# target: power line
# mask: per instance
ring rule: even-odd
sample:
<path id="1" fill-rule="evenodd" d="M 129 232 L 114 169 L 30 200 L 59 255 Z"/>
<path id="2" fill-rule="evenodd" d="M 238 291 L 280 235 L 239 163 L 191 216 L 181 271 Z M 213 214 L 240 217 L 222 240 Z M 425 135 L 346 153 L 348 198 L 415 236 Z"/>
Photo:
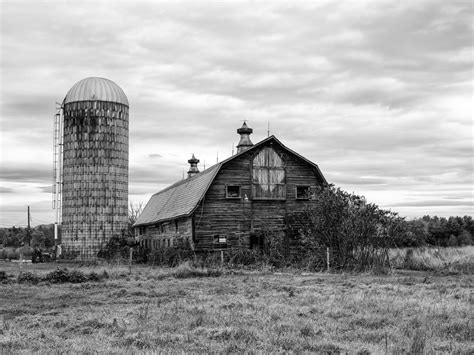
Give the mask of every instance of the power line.
<path id="1" fill-rule="evenodd" d="M 38 222 L 50 224 L 54 224 L 54 221 L 46 221 L 35 217 L 34 219 L 32 216 L 31 220 L 35 222 Z"/>

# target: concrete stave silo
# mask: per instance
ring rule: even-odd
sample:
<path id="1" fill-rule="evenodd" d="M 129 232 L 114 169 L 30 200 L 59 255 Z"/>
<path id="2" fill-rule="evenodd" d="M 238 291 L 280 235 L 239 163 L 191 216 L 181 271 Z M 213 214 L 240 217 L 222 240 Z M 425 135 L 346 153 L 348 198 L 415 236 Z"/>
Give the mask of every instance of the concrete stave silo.
<path id="1" fill-rule="evenodd" d="M 128 100 L 122 89 L 112 81 L 102 78 L 86 78 L 75 84 L 69 91 L 63 100 L 62 179 L 62 253 L 77 254 L 83 259 L 93 258 L 112 236 L 126 234 L 128 217 L 128 151 L 129 105 Z"/>

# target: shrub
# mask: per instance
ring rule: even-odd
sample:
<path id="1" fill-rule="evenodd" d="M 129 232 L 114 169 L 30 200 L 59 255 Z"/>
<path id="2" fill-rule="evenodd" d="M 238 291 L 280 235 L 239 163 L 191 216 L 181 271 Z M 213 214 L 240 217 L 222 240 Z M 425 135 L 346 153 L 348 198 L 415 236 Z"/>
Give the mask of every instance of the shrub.
<path id="1" fill-rule="evenodd" d="M 62 283 L 69 282 L 69 271 L 66 269 L 59 269 L 59 268 L 47 274 L 43 277 L 43 280 L 48 281 L 52 283 Z"/>
<path id="2" fill-rule="evenodd" d="M 187 238 L 183 237 L 176 237 L 174 241 L 174 247 L 166 247 L 151 251 L 148 255 L 147 260 L 150 263 L 158 265 L 164 265 L 172 267 L 178 266 L 184 262 L 194 260 L 194 253 L 191 248 L 190 244 Z"/>
<path id="3" fill-rule="evenodd" d="M 79 256 L 80 252 L 76 250 L 72 251 L 68 250 L 63 250 L 63 251 L 60 256 L 61 259 L 68 260 L 73 260 L 77 258 Z"/>
<path id="4" fill-rule="evenodd" d="M 105 278 L 108 278 L 108 274 L 105 271 L 100 275 L 94 272 L 86 274 L 78 270 L 74 270 L 70 271 L 67 269 L 58 269 L 47 274 L 42 278 L 42 281 L 47 281 L 53 283 L 68 283 L 66 282 L 75 283 L 81 283 L 89 281 L 100 281 Z"/>
<path id="5" fill-rule="evenodd" d="M 227 263 L 231 266 L 236 265 L 245 266 L 259 264 L 262 260 L 262 252 L 257 249 L 238 248 L 229 249 L 226 253 L 226 259 Z"/>
<path id="6" fill-rule="evenodd" d="M 296 247 L 298 257 L 302 260 L 311 260 L 315 263 L 314 257 L 320 261 L 314 265 L 320 267 L 325 264 L 327 247 L 330 251 L 330 264 L 332 269 L 343 269 L 362 270 L 385 267 L 389 266 L 388 248 L 393 245 L 395 240 L 406 233 L 406 223 L 394 213 L 380 209 L 376 205 L 367 203 L 363 197 L 347 193 L 330 185 L 319 189 L 314 193 L 314 197 L 303 211 L 289 215 L 286 221 L 288 238 L 288 244 Z M 284 244 L 278 248 L 286 248 Z M 285 249 L 281 252 L 285 256 Z"/>
<path id="7" fill-rule="evenodd" d="M 28 272 L 21 272 L 18 276 L 17 280 L 19 284 L 20 283 L 27 283 L 36 284 L 41 281 L 41 278 L 35 274 Z"/>
<path id="8" fill-rule="evenodd" d="M 69 274 L 68 277 L 68 281 L 72 283 L 81 283 L 90 280 L 90 274 L 89 277 L 85 275 L 80 271 L 76 270 L 72 270 Z"/>
<path id="9" fill-rule="evenodd" d="M 94 272 L 92 272 L 87 276 L 87 280 L 90 281 L 99 281 L 101 280 L 101 276 Z"/>
<path id="10" fill-rule="evenodd" d="M 118 260 L 116 259 L 128 260 L 130 256 L 130 249 L 133 249 L 132 257 L 135 262 L 145 262 L 148 254 L 148 250 L 147 249 L 137 245 L 134 238 L 124 236 L 114 235 L 107 243 L 97 254 L 98 257 L 104 259 L 109 260 Z"/>
<path id="11" fill-rule="evenodd" d="M 458 239 L 455 237 L 457 236 L 451 235 L 449 238 L 447 243 L 448 247 L 454 247 L 458 246 Z"/>
<path id="12" fill-rule="evenodd" d="M 19 254 L 15 248 L 8 248 L 4 249 L 4 259 L 12 260 L 15 259 L 19 259 Z"/>

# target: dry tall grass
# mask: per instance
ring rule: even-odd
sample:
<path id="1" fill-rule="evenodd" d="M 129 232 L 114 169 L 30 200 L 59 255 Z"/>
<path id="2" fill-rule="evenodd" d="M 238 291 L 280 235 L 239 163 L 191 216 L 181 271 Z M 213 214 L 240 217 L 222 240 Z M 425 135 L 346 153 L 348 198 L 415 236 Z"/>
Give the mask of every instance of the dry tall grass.
<path id="1" fill-rule="evenodd" d="M 0 286 L 0 352 L 129 352 L 146 351 L 209 353 L 220 352 L 306 352 L 331 354 L 344 353 L 450 353 L 469 354 L 474 352 L 471 312 L 474 301 L 471 292 L 474 281 L 471 274 L 441 275 L 423 272 L 396 272 L 387 276 L 340 274 L 267 273 L 242 271 L 235 273 L 226 272 L 222 275 L 209 275 L 209 270 L 195 269 L 186 264 L 179 269 L 134 267 L 130 276 L 127 267 L 97 267 L 79 268 L 84 272 L 108 272 L 109 278 L 100 282 L 88 282 L 80 284 L 53 284 L 42 282 L 36 285 L 12 283 Z M 43 264 L 36 273 L 46 274 L 52 270 Z"/>
<path id="2" fill-rule="evenodd" d="M 467 247 L 435 248 L 416 248 L 392 249 L 390 252 L 390 260 L 393 268 L 400 269 L 441 271 L 448 272 L 463 272 L 467 274 L 474 274 L 474 246 L 465 246 Z"/>

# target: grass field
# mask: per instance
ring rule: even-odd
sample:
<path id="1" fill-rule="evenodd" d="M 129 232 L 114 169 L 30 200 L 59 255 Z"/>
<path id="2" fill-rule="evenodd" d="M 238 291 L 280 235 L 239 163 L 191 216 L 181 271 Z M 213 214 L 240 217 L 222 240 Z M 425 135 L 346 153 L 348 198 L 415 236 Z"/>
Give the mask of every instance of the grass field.
<path id="1" fill-rule="evenodd" d="M 297 271 L 280 273 L 228 270 L 218 277 L 195 277 L 200 272 L 185 265 L 175 269 L 169 269 L 134 266 L 130 275 L 124 266 L 80 267 L 81 271 L 102 273 L 105 269 L 110 278 L 97 282 L 54 284 L 42 281 L 38 285 L 16 283 L 0 284 L 0 352 L 135 352 L 139 351 L 188 352 L 290 352 L 382 354 L 421 353 L 449 353 L 472 354 L 474 350 L 472 308 L 474 301 L 472 293 L 473 277 L 468 272 L 396 271 L 387 275 L 355 274 L 303 273 Z M 56 268 L 57 264 L 29 264 L 23 270 L 44 274 Z M 2 262 L 0 269 L 17 276 L 20 265 Z"/>

